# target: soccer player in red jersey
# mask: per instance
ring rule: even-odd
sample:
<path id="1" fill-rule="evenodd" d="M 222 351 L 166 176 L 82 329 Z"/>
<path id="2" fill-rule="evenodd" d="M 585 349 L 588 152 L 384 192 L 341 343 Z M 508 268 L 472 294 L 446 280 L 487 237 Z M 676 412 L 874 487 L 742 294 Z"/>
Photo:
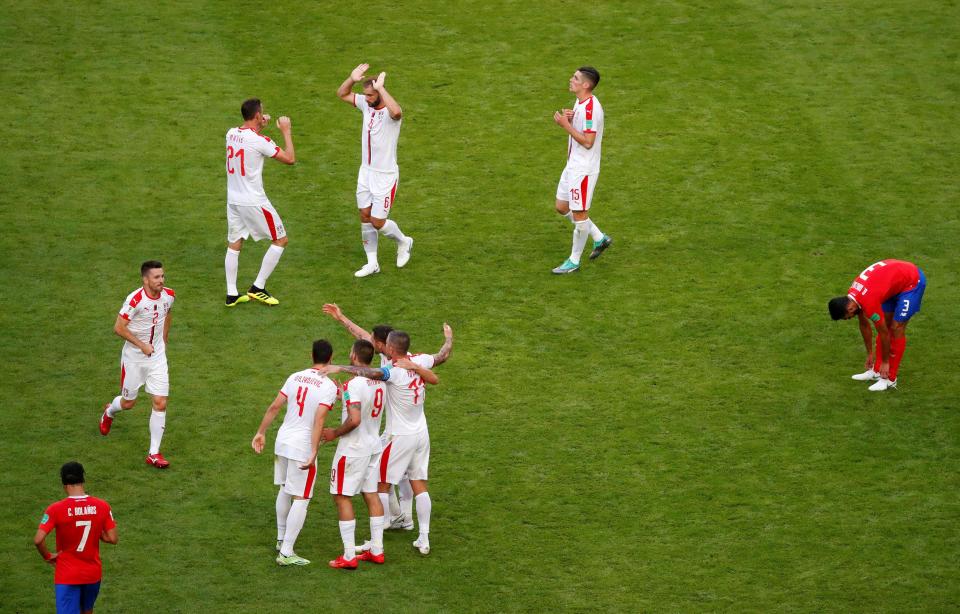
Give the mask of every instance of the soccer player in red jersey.
<path id="1" fill-rule="evenodd" d="M 827 303 L 832 320 L 849 319 L 857 315 L 867 354 L 865 372 L 852 376 L 853 380 L 863 381 L 878 380 L 868 388 L 872 391 L 880 391 L 896 387 L 898 370 L 906 345 L 905 329 L 912 316 L 919 312 L 926 285 L 926 276 L 914 263 L 892 259 L 888 259 L 873 264 L 863 271 L 852 283 L 847 296 L 833 298 Z M 874 348 L 872 324 L 877 330 L 876 346 Z"/>
<path id="2" fill-rule="evenodd" d="M 99 554 L 99 540 L 116 545 L 118 541 L 116 525 L 109 505 L 103 500 L 87 495 L 84 490 L 84 468 L 79 462 L 68 462 L 61 467 L 61 479 L 67 498 L 51 504 L 45 511 L 34 539 L 35 545 L 42 558 L 55 567 L 55 589 L 57 614 L 84 614 L 91 613 L 99 592 L 102 575 L 102 566 Z M 56 552 L 52 553 L 47 549 L 45 540 L 50 531 L 56 529 Z"/>

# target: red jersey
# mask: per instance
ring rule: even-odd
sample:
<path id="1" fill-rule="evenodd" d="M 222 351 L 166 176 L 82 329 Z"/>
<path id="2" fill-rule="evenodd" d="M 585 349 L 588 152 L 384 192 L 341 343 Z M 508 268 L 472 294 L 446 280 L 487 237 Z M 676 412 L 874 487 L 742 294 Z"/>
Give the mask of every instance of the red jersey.
<path id="1" fill-rule="evenodd" d="M 105 501 L 88 495 L 71 496 L 50 505 L 46 510 L 38 527 L 47 532 L 56 529 L 56 550 L 59 554 L 56 559 L 54 580 L 56 584 L 87 584 L 99 582 L 102 577 L 102 567 L 99 551 L 100 536 L 103 532 L 116 526 L 110 507 Z"/>
<path id="2" fill-rule="evenodd" d="M 884 320 L 882 303 L 900 294 L 913 289 L 918 285 L 920 276 L 918 267 L 912 263 L 893 259 L 888 259 L 876 263 L 867 268 L 854 280 L 848 292 L 848 296 L 857 302 L 865 316 L 876 325 Z"/>

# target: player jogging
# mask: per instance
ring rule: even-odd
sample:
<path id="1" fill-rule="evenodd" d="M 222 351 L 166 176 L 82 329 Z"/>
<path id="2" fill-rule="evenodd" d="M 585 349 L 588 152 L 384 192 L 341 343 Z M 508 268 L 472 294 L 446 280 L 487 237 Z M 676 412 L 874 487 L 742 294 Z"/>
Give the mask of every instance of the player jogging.
<path id="1" fill-rule="evenodd" d="M 162 263 L 151 259 L 141 265 L 142 286 L 128 295 L 119 312 L 114 327 L 114 332 L 125 340 L 121 354 L 120 385 L 120 394 L 106 405 L 99 424 L 101 434 L 105 436 L 109 434 L 114 419 L 120 411 L 133 409 L 141 386 L 152 396 L 152 410 L 149 420 L 150 442 L 146 463 L 158 468 L 167 468 L 169 463 L 160 452 L 160 445 L 165 429 L 167 401 L 169 390 L 168 365 L 165 351 L 171 323 L 171 311 L 175 298 L 175 291 L 164 286 L 165 276 Z"/>
<path id="2" fill-rule="evenodd" d="M 603 108 L 593 92 L 600 79 L 599 72 L 593 67 L 585 66 L 578 69 L 569 80 L 569 90 L 577 96 L 573 109 L 563 109 L 554 113 L 553 120 L 568 133 L 568 154 L 567 163 L 561 175 L 556 194 L 556 211 L 574 223 L 574 228 L 571 255 L 562 264 L 553 270 L 553 274 L 568 274 L 579 270 L 582 255 L 588 236 L 594 241 L 590 259 L 598 258 L 612 243 L 612 239 L 599 230 L 589 217 L 589 213 L 600 168 L 601 148 L 604 125 L 604 115 Z"/>
<path id="3" fill-rule="evenodd" d="M 411 486 L 414 493 L 420 536 L 412 544 L 422 555 L 430 553 L 429 534 L 432 503 L 427 487 L 430 443 L 424 410 L 425 384 L 437 385 L 440 381 L 430 369 L 433 364 L 433 356 L 421 354 L 413 355 L 408 353 L 410 338 L 405 332 L 394 330 L 388 336 L 386 350 L 392 364 L 378 368 L 330 365 L 326 368 L 327 373 L 344 372 L 386 382 L 386 401 L 392 417 L 388 435 L 390 440 L 381 454 L 379 472 L 379 490 L 382 502 L 386 497 L 391 485 L 396 485 L 405 475 L 409 476 Z"/>
<path id="4" fill-rule="evenodd" d="M 386 353 L 386 339 L 393 328 L 388 325 L 376 325 L 368 332 L 345 316 L 337 304 L 324 304 L 323 311 L 340 322 L 354 338 L 369 340 L 380 355 L 380 366 L 388 366 L 392 363 Z M 397 529 L 412 530 L 414 526 L 413 519 L 413 510 L 414 494 L 408 479 L 405 475 L 395 487 L 388 490 L 388 507 L 392 517 L 386 529 Z M 453 340 L 452 328 L 444 322 L 444 342 L 440 349 L 432 356 L 433 360 L 432 368 L 441 365 L 449 359 L 452 350 Z M 382 439 L 382 446 L 387 446 L 392 422 L 392 413 L 387 406 L 386 419 L 386 426 Z"/>
<path id="5" fill-rule="evenodd" d="M 356 569 L 359 560 L 381 564 L 385 562 L 383 543 L 384 519 L 384 508 L 378 495 L 378 474 L 381 445 L 379 434 L 381 417 L 385 404 L 385 384 L 381 381 L 358 376 L 344 384 L 342 424 L 336 428 L 323 428 L 321 438 L 324 442 L 340 438 L 332 463 L 330 489 L 338 511 L 340 535 L 344 546 L 344 554 L 329 563 L 332 568 Z M 351 497 L 362 492 L 369 513 L 371 548 L 357 556 L 355 546 L 355 517 Z M 368 340 L 357 340 L 351 349 L 350 360 L 352 366 L 370 366 L 375 348 Z"/>
<path id="6" fill-rule="evenodd" d="M 883 391 L 897 386 L 897 375 L 906 345 L 905 331 L 910 318 L 919 312 L 926 285 L 926 276 L 914 263 L 891 259 L 887 259 L 873 264 L 863 271 L 852 283 L 847 295 L 831 299 L 827 304 L 832 320 L 849 319 L 857 315 L 867 354 L 865 365 L 866 371 L 852 376 L 853 380 L 864 381 L 878 380 L 868 388 L 872 391 Z M 876 347 L 873 342 L 871 323 L 877 330 Z"/>
<path id="7" fill-rule="evenodd" d="M 409 260 L 414 239 L 403 234 L 395 221 L 387 219 L 395 199 L 399 177 L 396 152 L 402 117 L 402 109 L 385 88 L 386 73 L 382 72 L 375 78 L 364 77 L 369 64 L 359 64 L 337 90 L 337 96 L 361 111 L 363 115 L 361 139 L 361 165 L 358 175 L 356 195 L 361 223 L 361 237 L 368 263 L 355 272 L 355 277 L 365 277 L 379 272 L 378 255 L 378 233 L 395 241 L 398 245 L 396 264 L 398 268 L 405 266 Z M 363 85 L 363 94 L 356 94 L 351 91 L 354 85 L 360 81 Z"/>
<path id="8" fill-rule="evenodd" d="M 283 150 L 260 132 L 270 119 L 269 115 L 263 114 L 261 100 L 252 97 L 241 104 L 242 125 L 228 130 L 226 134 L 227 212 L 228 231 L 225 264 L 227 292 L 225 305 L 229 307 L 254 299 L 272 307 L 280 302 L 265 289 L 268 279 L 277 265 L 288 241 L 283 222 L 265 194 L 262 179 L 264 158 L 272 158 L 289 165 L 295 164 L 295 155 L 291 132 L 291 123 L 289 117 L 281 116 L 276 123 L 285 140 Z M 240 295 L 237 288 L 239 256 L 244 240 L 251 237 L 255 241 L 269 239 L 271 243 L 264 256 L 256 280 L 245 295 Z"/>
<path id="9" fill-rule="evenodd" d="M 57 614 L 86 614 L 92 612 L 99 592 L 102 576 L 102 565 L 99 553 L 99 541 L 118 544 L 117 530 L 110 506 L 104 501 L 86 494 L 84 488 L 84 467 L 79 462 L 67 462 L 60 468 L 61 480 L 67 497 L 50 505 L 44 513 L 34 539 L 34 543 L 40 555 L 55 568 L 54 575 Z M 56 530 L 56 553 L 49 552 L 45 541 L 48 534 Z"/>
<path id="10" fill-rule="evenodd" d="M 282 407 L 286 404 L 286 411 L 282 425 L 277 433 L 275 445 L 274 484 L 280 487 L 276 501 L 278 565 L 308 565 L 310 561 L 295 554 L 293 548 L 304 523 L 309 501 L 312 497 L 317 469 L 315 461 L 324 420 L 336 399 L 338 391 L 337 385 L 324 374 L 322 369 L 329 362 L 333 352 L 331 344 L 325 340 L 316 340 L 312 349 L 313 367 L 290 375 L 265 414 L 251 444 L 257 455 L 263 452 L 266 431 Z"/>

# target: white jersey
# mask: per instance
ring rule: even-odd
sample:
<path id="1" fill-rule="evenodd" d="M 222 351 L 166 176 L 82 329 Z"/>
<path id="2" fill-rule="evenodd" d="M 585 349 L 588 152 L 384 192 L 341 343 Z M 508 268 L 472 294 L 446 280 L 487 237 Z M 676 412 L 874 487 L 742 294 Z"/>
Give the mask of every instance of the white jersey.
<path id="1" fill-rule="evenodd" d="M 175 294 L 172 289 L 163 287 L 158 297 L 151 297 L 143 287 L 129 293 L 118 315 L 129 322 L 128 328 L 138 339 L 153 346 L 154 350 L 153 356 L 158 358 L 165 353 L 165 343 L 163 337 L 163 333 L 166 321 L 175 299 Z M 138 347 L 126 340 L 122 352 L 131 360 L 144 360 L 148 359 Z"/>
<path id="2" fill-rule="evenodd" d="M 348 419 L 348 405 L 359 404 L 360 408 L 361 423 L 358 427 L 340 437 L 336 453 L 348 457 L 369 456 L 380 452 L 380 443 L 379 432 L 382 412 L 385 405 L 385 386 L 384 382 L 361 377 L 355 377 L 348 381 L 344 389 L 343 402 L 342 422 Z"/>
<path id="3" fill-rule="evenodd" d="M 393 366 L 384 366 L 388 376 L 386 380 L 386 397 L 389 410 L 388 433 L 392 435 L 406 435 L 418 433 L 427 430 L 427 423 L 424 411 L 424 400 L 426 387 L 422 379 L 412 370 L 401 369 Z M 433 356 L 428 354 L 416 354 L 407 356 L 414 363 L 425 368 L 432 368 L 434 361 Z"/>
<path id="4" fill-rule="evenodd" d="M 582 102 L 577 101 L 574 106 L 574 115 L 571 124 L 573 128 L 586 134 L 595 133 L 596 137 L 593 146 L 588 149 L 579 144 L 572 136 L 568 136 L 568 159 L 566 167 L 576 175 L 594 175 L 599 173 L 601 156 L 601 143 L 603 135 L 604 121 L 604 113 L 599 101 L 595 96 L 591 95 Z"/>
<path id="5" fill-rule="evenodd" d="M 328 410 L 332 407 L 336 399 L 338 388 L 336 384 L 324 374 L 310 368 L 290 375 L 280 391 L 287 399 L 287 409 L 283 423 L 278 432 L 275 445 L 275 454 L 291 459 L 306 462 L 312 453 L 312 434 L 316 414 L 321 406 Z"/>
<path id="6" fill-rule="evenodd" d="M 364 96 L 360 94 L 354 94 L 354 104 L 363 114 L 363 119 L 361 141 L 361 168 L 367 168 L 379 172 L 399 172 L 396 152 L 402 119 L 393 119 L 386 107 L 376 109 L 368 105 Z"/>
<path id="7" fill-rule="evenodd" d="M 227 131 L 226 142 L 227 204 L 254 206 L 269 204 L 262 182 L 262 172 L 265 158 L 276 156 L 282 150 L 271 139 L 249 128 L 235 127 Z"/>

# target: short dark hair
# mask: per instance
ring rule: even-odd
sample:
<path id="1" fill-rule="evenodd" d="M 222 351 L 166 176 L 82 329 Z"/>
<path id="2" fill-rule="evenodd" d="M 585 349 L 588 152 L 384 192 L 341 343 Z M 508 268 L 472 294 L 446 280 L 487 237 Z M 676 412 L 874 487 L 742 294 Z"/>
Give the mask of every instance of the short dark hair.
<path id="1" fill-rule="evenodd" d="M 394 330 L 391 326 L 387 325 L 378 325 L 373 327 L 372 332 L 372 336 L 377 342 L 385 343 L 390 333 Z"/>
<path id="2" fill-rule="evenodd" d="M 374 353 L 374 347 L 369 341 L 363 339 L 355 341 L 352 347 L 352 351 L 360 362 L 366 365 L 370 365 L 372 361 Z"/>
<path id="3" fill-rule="evenodd" d="M 61 480 L 63 485 L 70 485 L 83 484 L 85 480 L 84 477 L 85 474 L 83 466 L 79 462 L 73 461 L 63 464 L 60 470 Z"/>
<path id="4" fill-rule="evenodd" d="M 373 88 L 373 85 L 375 81 L 375 78 L 367 78 L 362 81 L 362 87 L 365 88 Z"/>
<path id="5" fill-rule="evenodd" d="M 158 268 L 163 268 L 162 262 L 155 260 L 149 260 L 142 263 L 140 271 L 141 271 L 141 276 L 144 277 L 147 275 L 150 270 Z"/>
<path id="6" fill-rule="evenodd" d="M 406 332 L 394 330 L 388 335 L 387 344 L 395 347 L 402 352 L 406 353 L 408 351 L 410 343 L 410 337 Z"/>
<path id="7" fill-rule="evenodd" d="M 324 339 L 313 341 L 312 353 L 312 357 L 315 364 L 324 364 L 329 363 L 333 353 L 333 349 L 331 343 Z"/>
<path id="8" fill-rule="evenodd" d="M 252 98 L 244 101 L 241 106 L 241 115 L 245 121 L 253 119 L 257 113 L 262 111 L 262 104 L 259 98 Z"/>
<path id="9" fill-rule="evenodd" d="M 600 75 L 596 68 L 589 66 L 583 66 L 578 69 L 579 72 L 591 82 L 591 90 L 595 88 L 599 83 L 600 79 Z"/>
<path id="10" fill-rule="evenodd" d="M 848 303 L 851 299 L 847 296 L 842 296 L 831 299 L 828 303 L 828 309 L 831 317 L 834 321 L 842 319 L 846 316 Z"/>

